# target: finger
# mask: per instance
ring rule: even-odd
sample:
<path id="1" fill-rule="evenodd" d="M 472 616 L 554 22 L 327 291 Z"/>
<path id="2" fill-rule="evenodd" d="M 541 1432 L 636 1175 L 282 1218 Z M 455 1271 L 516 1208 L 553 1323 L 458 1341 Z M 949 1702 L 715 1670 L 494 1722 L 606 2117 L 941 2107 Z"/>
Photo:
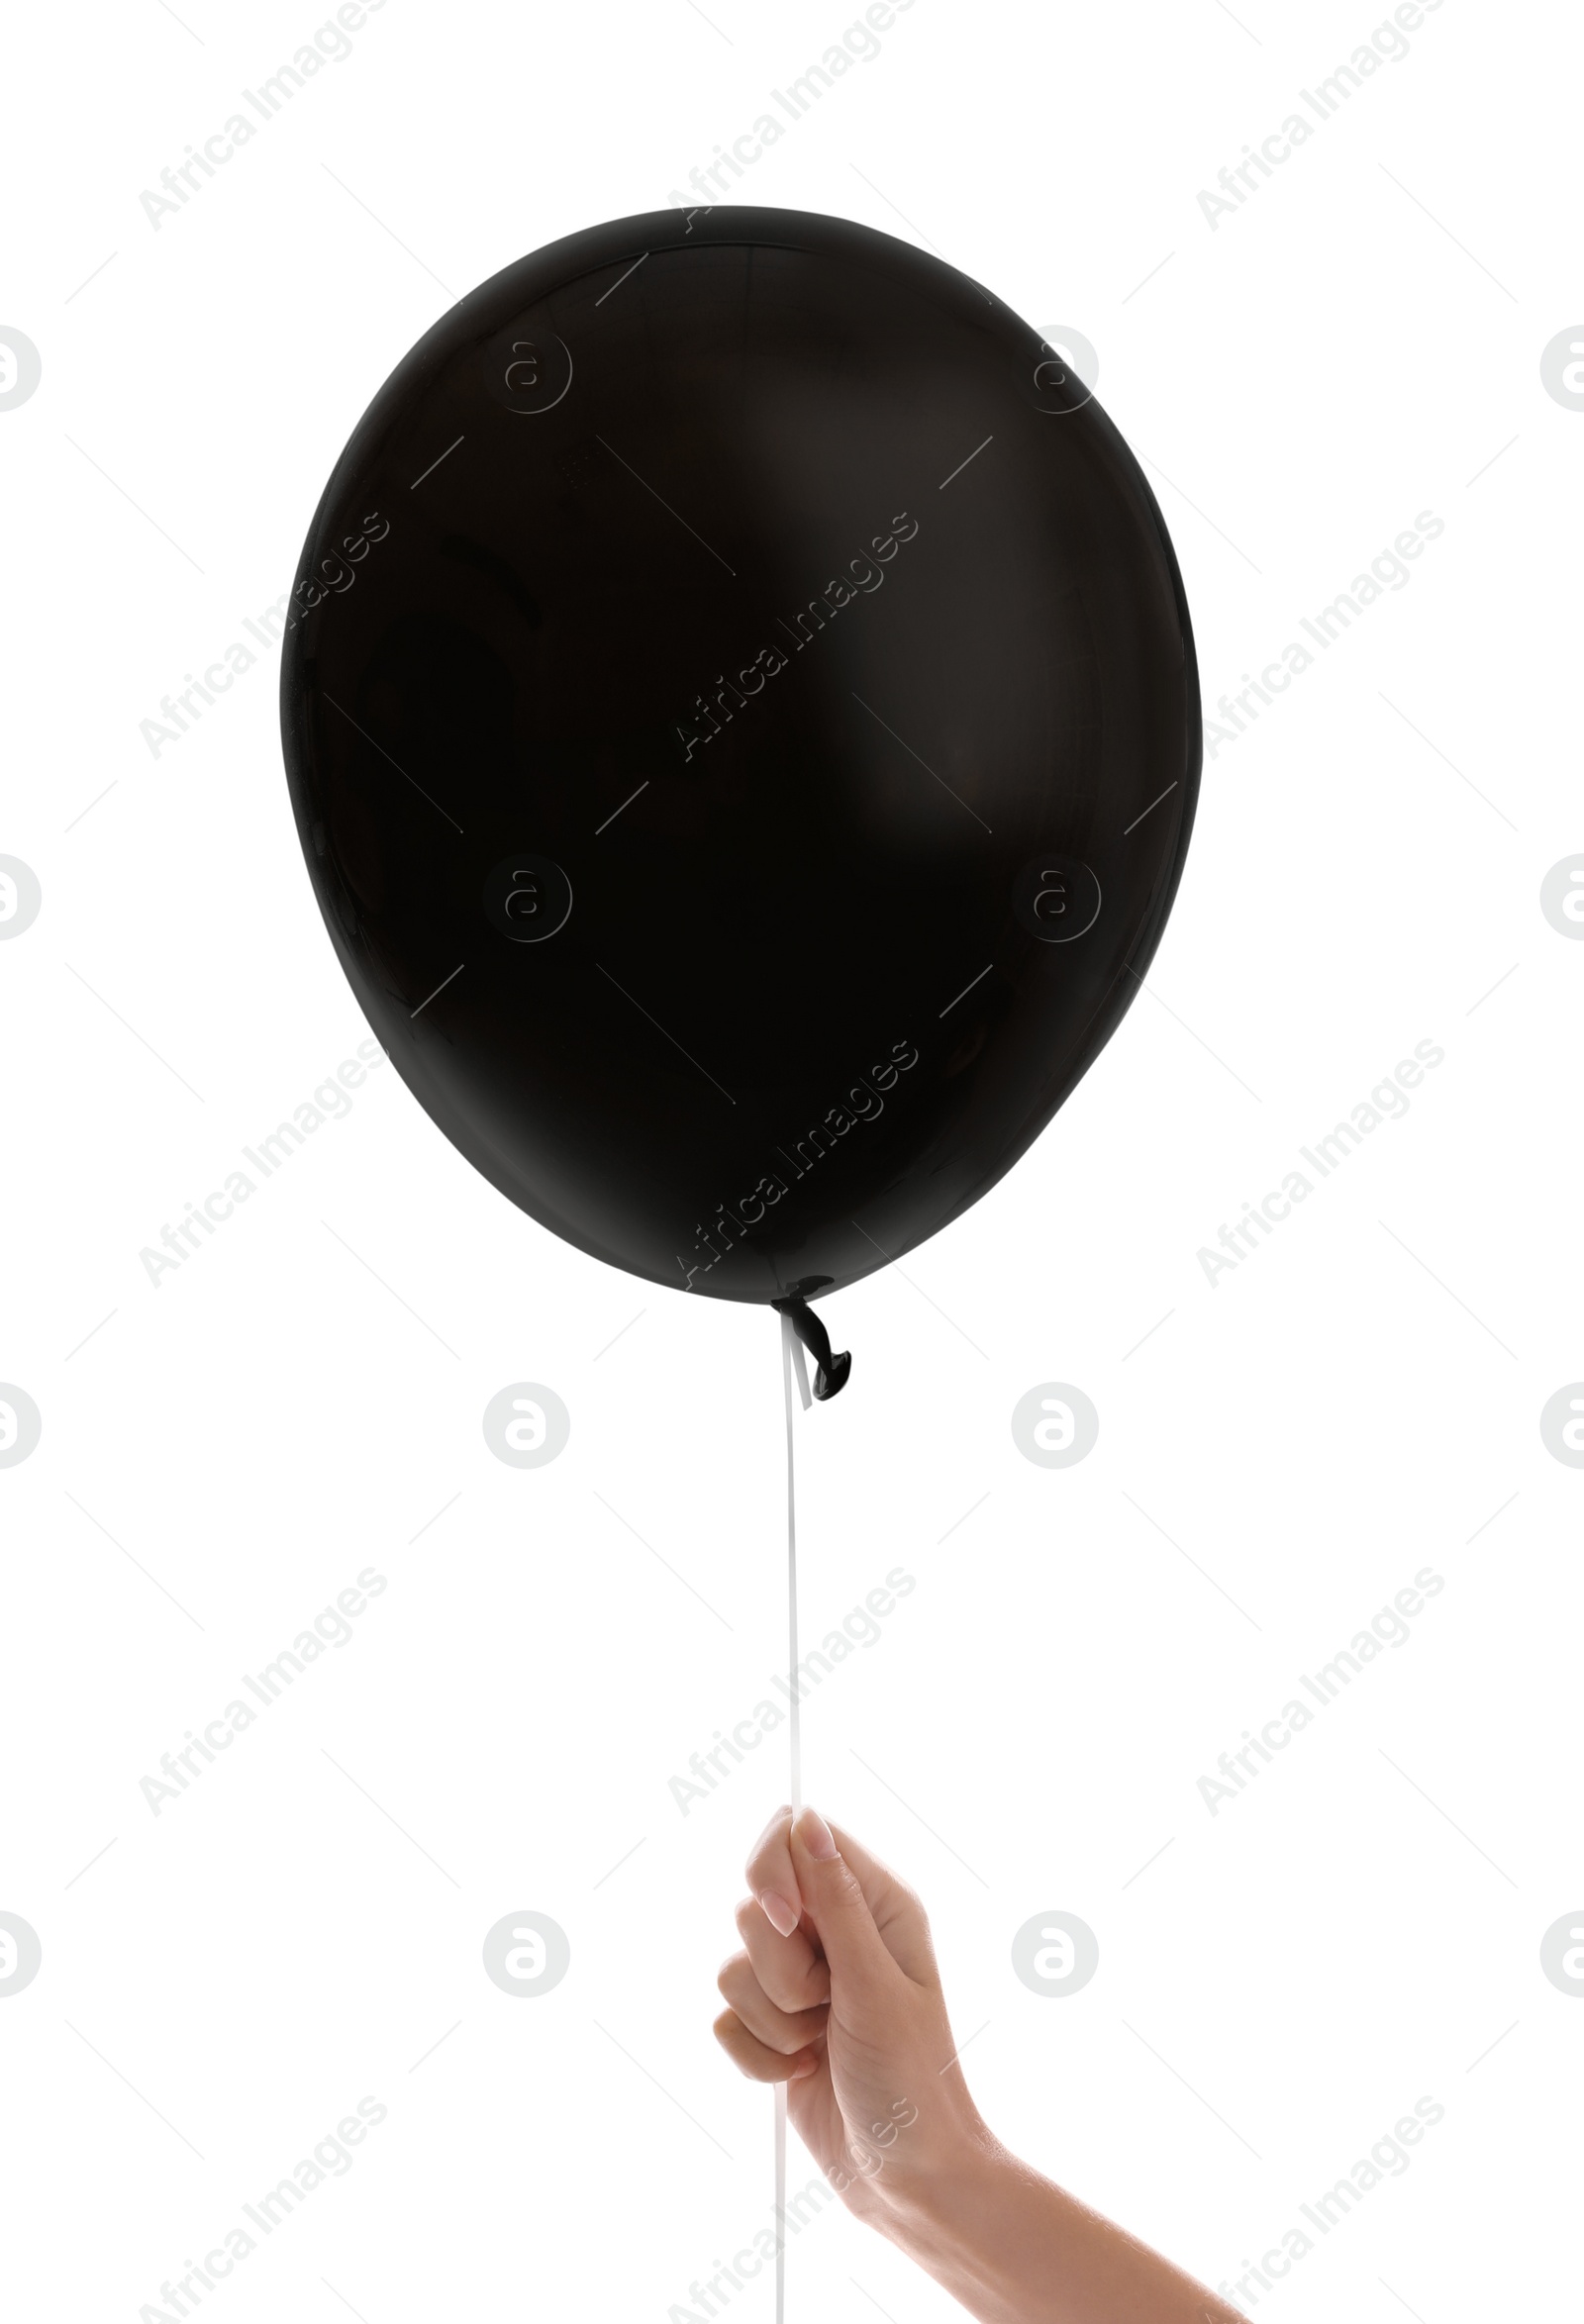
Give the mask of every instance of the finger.
<path id="1" fill-rule="evenodd" d="M 742 2021 L 763 2045 L 789 2058 L 824 2035 L 829 2009 L 825 2004 L 788 2011 L 778 2006 L 763 1989 L 746 1953 L 739 1953 L 725 1962 L 717 1980 L 720 1991 Z"/>
<path id="2" fill-rule="evenodd" d="M 783 1806 L 772 1816 L 748 1857 L 746 1868 L 746 1883 L 774 1931 L 785 1937 L 795 1929 L 803 1907 L 789 1845 L 792 1816 L 791 1806 Z"/>
<path id="3" fill-rule="evenodd" d="M 939 1988 L 940 1980 L 927 1913 L 915 1891 L 841 1826 L 831 1826 L 838 1848 L 858 1882 L 877 1926 L 894 1960 L 914 1982 Z"/>
<path id="4" fill-rule="evenodd" d="M 790 1851 L 806 1912 L 814 1925 L 832 1973 L 834 2002 L 844 2019 L 849 2009 L 883 2001 L 895 1988 L 898 1967 L 882 1936 L 856 1874 L 842 1854 L 828 1825 L 815 1809 L 805 1807 L 792 1829 Z"/>
<path id="5" fill-rule="evenodd" d="M 735 1919 L 759 1985 L 774 2003 L 788 2011 L 817 2006 L 830 1998 L 830 1980 L 828 1966 L 815 1947 L 811 1935 L 800 1926 L 784 1937 L 771 1928 L 759 1903 L 750 1896 L 738 1905 Z"/>
<path id="6" fill-rule="evenodd" d="M 817 2072 L 821 2061 L 819 2055 L 809 2050 L 790 2058 L 765 2047 L 742 2023 L 734 2010 L 728 2009 L 715 2019 L 714 2032 L 719 2043 L 745 2077 L 761 2082 L 785 2082 L 798 2081 Z"/>
<path id="7" fill-rule="evenodd" d="M 838 1846 L 859 1885 L 888 1951 L 914 1982 L 938 1987 L 940 1982 L 926 1912 L 912 1889 L 845 1831 L 838 1831 Z M 801 1888 L 792 1841 L 792 1810 L 783 1804 L 769 1820 L 748 1858 L 747 1881 L 766 1919 L 778 1935 L 793 1933 L 808 1898 Z M 802 2005 L 812 1995 L 776 1992 L 783 2006 Z M 739 1926 L 745 1944 L 749 1943 L 748 1929 L 740 1918 Z"/>

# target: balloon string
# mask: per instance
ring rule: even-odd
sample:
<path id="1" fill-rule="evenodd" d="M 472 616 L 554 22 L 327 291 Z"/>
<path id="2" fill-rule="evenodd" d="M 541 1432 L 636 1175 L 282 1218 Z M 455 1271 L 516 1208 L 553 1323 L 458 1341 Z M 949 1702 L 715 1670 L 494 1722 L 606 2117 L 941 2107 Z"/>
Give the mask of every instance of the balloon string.
<path id="1" fill-rule="evenodd" d="M 803 1369 L 802 1351 L 789 1316 L 781 1316 L 786 1448 L 787 1503 L 787 1569 L 790 1715 L 790 1800 L 794 1816 L 801 1808 L 801 1748 L 800 1694 L 797 1675 L 799 1662 L 794 1455 L 792 1381 L 796 1366 L 806 1407 L 810 1398 Z"/>
<path id="2" fill-rule="evenodd" d="M 782 1367 L 786 1448 L 787 1508 L 787 1570 L 790 1717 L 790 1799 L 794 1816 L 801 1807 L 801 1746 L 796 1547 L 793 1379 L 795 1366 L 804 1408 L 811 1401 L 800 1347 L 789 1315 L 781 1314 Z M 775 2324 L 785 2324 L 786 2139 L 787 2133 L 786 2084 L 777 2082 L 774 2091 L 774 2161 L 776 2235 Z"/>
<path id="3" fill-rule="evenodd" d="M 775 2315 L 776 2324 L 785 2324 L 785 2222 L 787 2107 L 785 2083 L 776 2083 L 774 2093 L 774 2151 L 776 2237 Z"/>

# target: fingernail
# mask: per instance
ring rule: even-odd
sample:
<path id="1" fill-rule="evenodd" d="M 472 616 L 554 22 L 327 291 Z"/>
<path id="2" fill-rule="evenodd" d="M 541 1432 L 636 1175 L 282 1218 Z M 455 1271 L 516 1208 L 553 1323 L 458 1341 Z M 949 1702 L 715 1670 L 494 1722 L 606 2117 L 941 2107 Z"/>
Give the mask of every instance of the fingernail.
<path id="1" fill-rule="evenodd" d="M 801 2058 L 793 2068 L 788 2078 L 792 2082 L 806 2078 L 818 2072 L 819 2059 L 811 2055 Z"/>
<path id="2" fill-rule="evenodd" d="M 803 1845 L 810 1856 L 817 1861 L 827 1862 L 835 1859 L 839 1852 L 830 1828 L 818 1811 L 811 1807 L 806 1807 L 798 1820 L 798 1832 Z"/>
<path id="3" fill-rule="evenodd" d="M 780 1894 L 767 1891 L 759 1897 L 760 1906 L 776 1932 L 784 1937 L 790 1936 L 798 1925 L 800 1917 L 799 1910 Z"/>

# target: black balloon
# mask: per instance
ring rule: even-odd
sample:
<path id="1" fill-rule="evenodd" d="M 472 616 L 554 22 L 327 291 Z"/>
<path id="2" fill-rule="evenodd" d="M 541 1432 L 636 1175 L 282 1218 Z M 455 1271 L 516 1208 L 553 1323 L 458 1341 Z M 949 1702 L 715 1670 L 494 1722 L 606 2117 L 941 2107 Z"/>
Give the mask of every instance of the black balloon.
<path id="1" fill-rule="evenodd" d="M 848 1285 L 940 1228 L 990 1188 L 1036 1138 L 1118 1024 L 1158 942 L 1188 844 L 1202 755 L 1196 670 L 1182 584 L 1157 505 L 1115 426 L 1039 335 L 973 281 L 912 247 L 849 223 L 796 213 L 720 207 L 627 219 L 568 238 L 505 270 L 455 305 L 396 368 L 357 427 L 320 502 L 299 567 L 281 684 L 285 757 L 305 856 L 341 963 L 390 1059 L 445 1134 L 504 1195 L 572 1244 L 656 1283 L 752 1303 Z"/>

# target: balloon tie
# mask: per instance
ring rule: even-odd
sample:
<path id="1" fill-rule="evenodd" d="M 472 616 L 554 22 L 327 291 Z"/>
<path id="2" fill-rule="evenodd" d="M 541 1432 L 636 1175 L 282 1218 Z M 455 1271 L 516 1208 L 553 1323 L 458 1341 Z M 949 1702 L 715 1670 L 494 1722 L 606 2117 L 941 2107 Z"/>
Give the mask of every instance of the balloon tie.
<path id="1" fill-rule="evenodd" d="M 827 1328 L 801 1296 L 792 1295 L 771 1303 L 801 1343 L 815 1359 L 816 1367 L 813 1395 L 816 1401 L 827 1401 L 839 1394 L 850 1375 L 851 1353 L 833 1354 Z M 804 1408 L 808 1408 L 810 1394 L 800 1355 L 798 1361 L 798 1376 Z"/>

